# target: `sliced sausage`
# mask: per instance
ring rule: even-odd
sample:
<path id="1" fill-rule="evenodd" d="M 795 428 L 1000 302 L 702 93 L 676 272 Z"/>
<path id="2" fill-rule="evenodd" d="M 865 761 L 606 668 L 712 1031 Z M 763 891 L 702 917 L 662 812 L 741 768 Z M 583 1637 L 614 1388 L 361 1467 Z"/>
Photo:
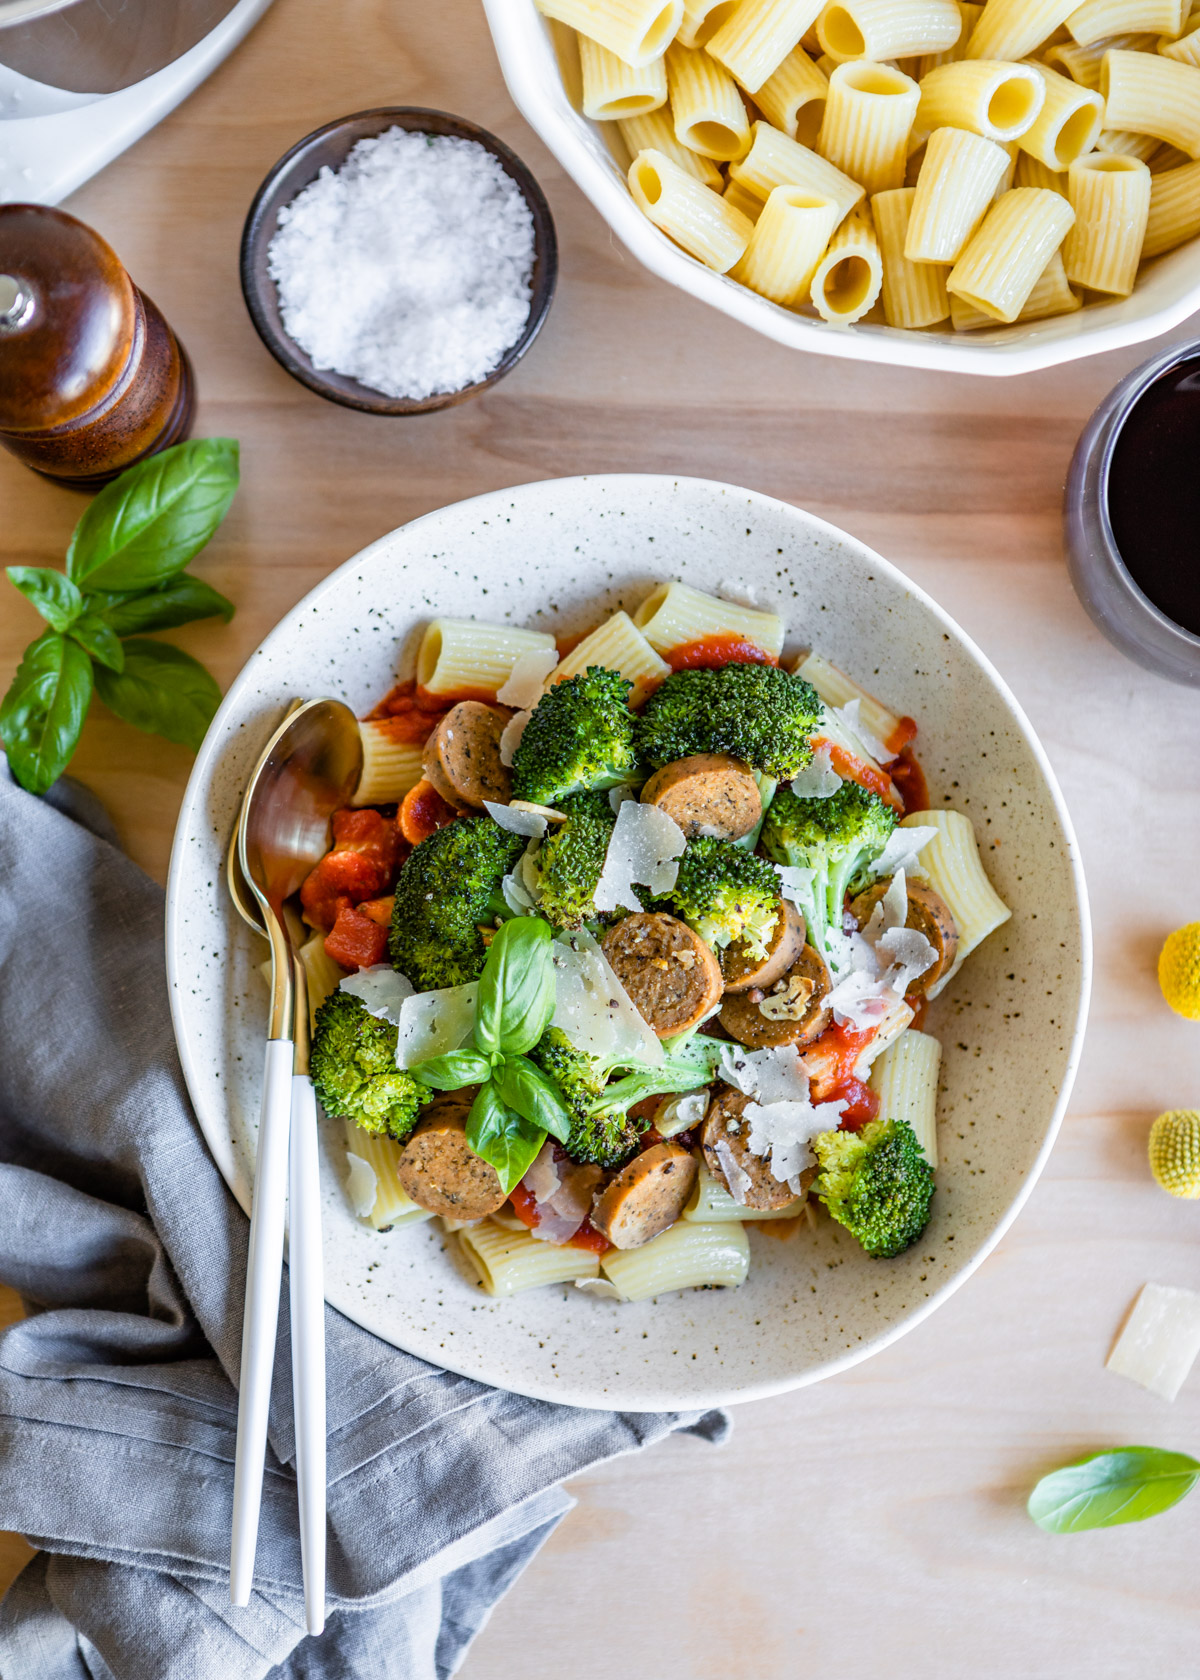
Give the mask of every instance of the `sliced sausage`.
<path id="1" fill-rule="evenodd" d="M 446 801 L 459 808 L 482 809 L 485 801 L 507 803 L 511 790 L 511 772 L 500 760 L 500 737 L 509 719 L 509 714 L 477 701 L 464 701 L 454 706 L 443 718 L 425 745 L 422 763 L 424 775 Z"/>
<path id="2" fill-rule="evenodd" d="M 717 1005 L 723 991 L 719 962 L 708 945 L 684 923 L 669 914 L 637 912 L 610 928 L 603 939 L 604 955 L 642 1016 L 659 1038 L 670 1037 L 694 1027 Z"/>
<path id="3" fill-rule="evenodd" d="M 756 986 L 747 991 L 726 994 L 719 1019 L 731 1036 L 749 1047 L 759 1048 L 789 1045 L 803 1046 L 815 1040 L 829 1023 L 831 1012 L 825 1002 L 831 990 L 831 981 L 825 962 L 813 947 L 806 944 L 791 969 L 767 990 Z"/>
<path id="4" fill-rule="evenodd" d="M 706 1165 L 713 1176 L 741 1206 L 761 1211 L 774 1210 L 787 1206 L 797 1198 L 787 1183 L 775 1179 L 767 1159 L 751 1153 L 749 1147 L 749 1125 L 742 1118 L 745 1107 L 754 1099 L 729 1087 L 721 1087 L 711 1106 L 699 1136 Z"/>
<path id="5" fill-rule="evenodd" d="M 932 944 L 937 954 L 935 963 L 923 974 L 910 983 L 906 992 L 907 997 L 923 996 L 953 966 L 958 946 L 958 931 L 952 914 L 945 902 L 933 889 L 919 883 L 906 880 L 908 906 L 905 926 L 921 932 Z M 882 880 L 851 901 L 850 910 L 860 927 L 865 927 L 876 905 L 881 901 L 890 885 L 890 880 Z"/>
<path id="6" fill-rule="evenodd" d="M 759 790 L 749 766 L 734 757 L 707 752 L 667 764 L 650 777 L 640 794 L 642 802 L 655 805 L 675 821 L 688 839 L 702 835 L 733 841 L 749 833 L 763 816 Z"/>
<path id="7" fill-rule="evenodd" d="M 721 959 L 726 994 L 744 992 L 756 987 L 766 991 L 785 975 L 800 958 L 806 941 L 805 920 L 792 901 L 783 899 L 765 957 L 752 955 L 744 941 L 737 941 L 724 950 Z"/>
<path id="8" fill-rule="evenodd" d="M 471 1151 L 465 1139 L 467 1116 L 478 1087 L 470 1087 L 441 1094 L 428 1105 L 405 1146 L 396 1167 L 396 1175 L 405 1192 L 422 1208 L 445 1217 L 463 1220 L 480 1219 L 500 1208 L 507 1196 L 494 1169 Z"/>
<path id="9" fill-rule="evenodd" d="M 667 1140 L 645 1150 L 619 1171 L 596 1200 L 591 1217 L 592 1224 L 618 1249 L 634 1249 L 646 1244 L 678 1219 L 692 1191 L 698 1171 L 696 1159 L 686 1147 Z"/>

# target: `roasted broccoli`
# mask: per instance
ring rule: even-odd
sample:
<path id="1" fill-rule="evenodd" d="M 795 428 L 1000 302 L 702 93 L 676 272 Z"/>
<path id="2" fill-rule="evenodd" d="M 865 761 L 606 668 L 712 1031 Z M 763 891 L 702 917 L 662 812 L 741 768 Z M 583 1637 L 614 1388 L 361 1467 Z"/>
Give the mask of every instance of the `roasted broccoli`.
<path id="1" fill-rule="evenodd" d="M 317 1011 L 310 1057 L 311 1076 L 318 1100 L 329 1115 L 349 1119 L 368 1132 L 386 1134 L 402 1143 L 407 1139 L 417 1119 L 419 1104 L 433 1094 L 420 1087 L 410 1073 L 395 1066 L 398 1027 L 369 1013 L 360 998 L 339 989 L 326 998 Z"/>
<path id="2" fill-rule="evenodd" d="M 593 900 L 616 819 L 605 792 L 594 791 L 571 795 L 559 801 L 557 808 L 568 816 L 565 824 L 551 825 L 528 870 L 539 896 L 539 912 L 557 928 L 572 929 L 597 916 Z"/>
<path id="3" fill-rule="evenodd" d="M 636 760 L 633 745 L 634 718 L 627 705 L 631 683 L 614 671 L 591 665 L 586 672 L 556 683 L 535 706 L 515 752 L 513 764 L 513 797 L 556 807 L 567 795 L 592 789 L 605 789 L 636 777 Z"/>
<path id="4" fill-rule="evenodd" d="M 689 841 L 681 858 L 675 887 L 656 904 L 680 917 L 713 948 L 718 949 L 743 939 L 754 956 L 764 956 L 778 917 L 781 896 L 780 879 L 770 863 L 726 840 L 703 836 Z"/>
<path id="5" fill-rule="evenodd" d="M 421 991 L 468 983 L 479 977 L 487 950 L 479 927 L 511 914 L 500 889 L 501 878 L 512 869 L 526 845 L 525 837 L 511 833 L 486 816 L 455 820 L 418 845 L 402 866 L 395 889 L 388 948 L 393 964 Z"/>
<path id="6" fill-rule="evenodd" d="M 870 1256 L 883 1258 L 896 1256 L 917 1241 L 928 1223 L 934 1186 L 933 1173 L 911 1126 L 906 1122 L 884 1119 L 871 1122 L 857 1132 L 834 1130 L 818 1135 L 812 1144 L 821 1170 L 812 1188 L 834 1219 L 848 1229 Z"/>
<path id="7" fill-rule="evenodd" d="M 718 670 L 686 669 L 669 676 L 647 701 L 638 718 L 635 733 L 639 758 L 654 768 L 700 753 L 729 754 L 776 778 L 789 779 L 812 760 L 810 737 L 817 728 L 822 706 L 815 689 L 803 678 L 771 665 L 731 663 Z"/>
<path id="8" fill-rule="evenodd" d="M 808 883 L 794 883 L 792 895 L 805 915 L 810 945 L 827 954 L 841 936 L 844 902 L 848 889 L 881 852 L 897 821 L 895 811 L 875 794 L 847 780 L 828 798 L 800 798 L 787 786 L 777 790 L 761 831 L 761 849 L 775 862 L 813 872 Z"/>

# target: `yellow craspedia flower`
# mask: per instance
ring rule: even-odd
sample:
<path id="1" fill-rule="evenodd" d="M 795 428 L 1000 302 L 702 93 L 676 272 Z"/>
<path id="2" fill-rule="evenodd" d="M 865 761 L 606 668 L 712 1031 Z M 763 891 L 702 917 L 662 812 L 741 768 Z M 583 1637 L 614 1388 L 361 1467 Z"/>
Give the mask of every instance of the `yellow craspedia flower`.
<path id="1" fill-rule="evenodd" d="M 1158 963 L 1158 974 L 1161 990 L 1168 1005 L 1178 1014 L 1192 1020 L 1200 1020 L 1200 922 L 1193 922 L 1170 934 L 1162 947 Z"/>
<path id="2" fill-rule="evenodd" d="M 1157 1183 L 1172 1196 L 1189 1199 L 1200 1199 L 1200 1111 L 1177 1110 L 1163 1113 L 1154 1121 L 1149 1134 L 1148 1152 L 1151 1171 Z"/>

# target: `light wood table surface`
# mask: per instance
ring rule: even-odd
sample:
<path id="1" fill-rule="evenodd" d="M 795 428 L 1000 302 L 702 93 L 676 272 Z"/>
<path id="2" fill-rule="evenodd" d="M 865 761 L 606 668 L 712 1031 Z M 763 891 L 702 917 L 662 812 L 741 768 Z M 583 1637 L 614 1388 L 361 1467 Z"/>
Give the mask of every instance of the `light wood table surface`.
<path id="1" fill-rule="evenodd" d="M 1200 1499 L 1146 1525 L 1071 1538 L 1044 1537 L 1022 1511 L 1030 1483 L 1051 1465 L 1100 1446 L 1145 1441 L 1200 1453 L 1200 1372 L 1171 1406 L 1103 1370 L 1113 1334 L 1143 1281 L 1200 1287 L 1200 1210 L 1158 1193 L 1145 1170 L 1145 1131 L 1160 1108 L 1200 1105 L 1200 1029 L 1170 1016 L 1156 989 L 1155 954 L 1167 930 L 1200 914 L 1200 692 L 1176 688 L 1125 662 L 1092 628 L 1072 594 L 1060 551 L 1060 495 L 1072 447 L 1091 408 L 1152 345 L 1013 380 L 942 377 L 787 353 L 642 273 L 512 110 L 475 0 L 278 1 L 249 40 L 179 111 L 75 196 L 68 207 L 102 231 L 181 334 L 196 364 L 201 400 L 196 432 L 241 438 L 244 483 L 224 528 L 194 569 L 237 601 L 235 622 L 175 633 L 226 684 L 281 614 L 335 566 L 384 532 L 436 506 L 511 483 L 589 471 L 670 471 L 733 481 L 802 505 L 877 547 L 938 599 L 994 659 L 1043 736 L 1079 829 L 1095 914 L 1096 986 L 1087 1048 L 1069 1115 L 1044 1177 L 999 1251 L 933 1319 L 861 1367 L 815 1388 L 741 1408 L 724 1450 L 679 1438 L 579 1479 L 576 1508 L 496 1613 L 466 1662 L 468 1680 L 728 1680 L 732 1677 L 930 1680 L 1188 1680 L 1198 1672 Z M 558 298 L 538 344 L 492 395 L 432 417 L 386 421 L 334 408 L 287 378 L 255 338 L 237 287 L 241 219 L 264 172 L 301 135 L 339 114 L 387 103 L 435 106 L 474 118 L 510 141 L 541 179 L 558 222 L 562 262 Z M 130 853 L 161 881 L 190 757 L 183 749 L 138 734 L 96 710 L 72 769 L 108 803 Z M 83 503 L 0 457 L 0 554 L 4 563 L 57 564 Z M 2 681 L 39 621 L 9 592 L 0 611 Z M 15 1538 L 0 1555 L 5 1581 L 28 1553 Z"/>

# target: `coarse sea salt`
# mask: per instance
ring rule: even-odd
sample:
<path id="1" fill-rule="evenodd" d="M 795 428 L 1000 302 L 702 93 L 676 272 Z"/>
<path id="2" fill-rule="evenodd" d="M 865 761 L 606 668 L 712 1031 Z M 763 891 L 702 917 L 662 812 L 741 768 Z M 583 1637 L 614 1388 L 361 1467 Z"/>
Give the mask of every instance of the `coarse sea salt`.
<path id="1" fill-rule="evenodd" d="M 286 331 L 320 369 L 332 369 L 390 397 L 419 399 L 475 384 L 494 369 L 524 330 L 530 311 L 534 239 L 533 218 L 521 190 L 492 153 L 475 141 L 392 129 L 356 144 L 339 172 L 327 167 L 282 210 L 267 258 Z"/>

